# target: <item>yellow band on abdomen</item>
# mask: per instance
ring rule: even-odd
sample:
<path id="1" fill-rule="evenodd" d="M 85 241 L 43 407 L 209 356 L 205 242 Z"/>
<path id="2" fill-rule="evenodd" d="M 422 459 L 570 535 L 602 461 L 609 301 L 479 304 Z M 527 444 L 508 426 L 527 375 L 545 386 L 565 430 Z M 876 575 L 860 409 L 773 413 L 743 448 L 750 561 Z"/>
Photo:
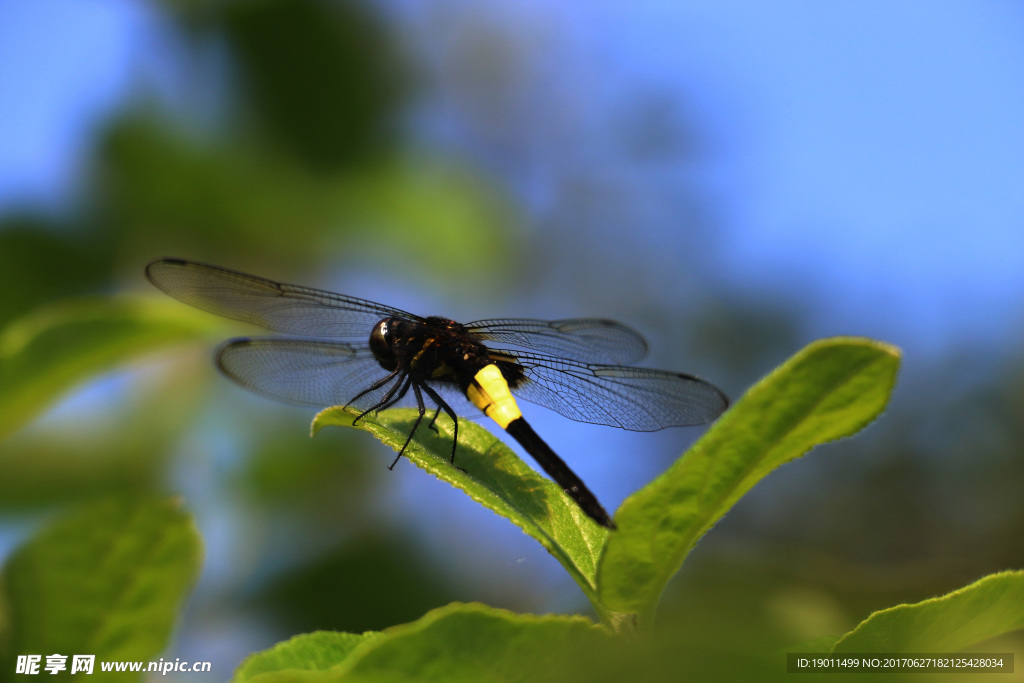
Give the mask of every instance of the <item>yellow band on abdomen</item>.
<path id="1" fill-rule="evenodd" d="M 511 422 L 521 417 L 522 415 L 503 375 L 496 365 L 490 364 L 481 369 L 474 377 L 474 381 L 467 390 L 467 397 L 485 414 L 496 422 L 502 429 L 506 429 Z"/>

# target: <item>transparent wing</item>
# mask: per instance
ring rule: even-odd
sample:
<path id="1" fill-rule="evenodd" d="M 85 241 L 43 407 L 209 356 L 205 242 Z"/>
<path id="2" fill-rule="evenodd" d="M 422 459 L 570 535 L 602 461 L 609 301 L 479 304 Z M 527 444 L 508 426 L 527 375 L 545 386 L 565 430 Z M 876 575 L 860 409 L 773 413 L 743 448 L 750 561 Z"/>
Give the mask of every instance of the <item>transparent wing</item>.
<path id="1" fill-rule="evenodd" d="M 388 375 L 366 345 L 312 339 L 266 338 L 237 338 L 224 343 L 216 352 L 215 359 L 218 368 L 232 380 L 247 390 L 283 402 L 320 408 L 350 403 L 363 411 L 377 404 L 398 378 L 352 401 L 361 392 Z M 456 412 L 479 413 L 456 387 L 431 382 L 431 386 L 437 389 Z M 394 407 L 416 407 L 415 393 L 410 389 L 404 398 L 396 403 Z M 429 410 L 433 401 L 423 396 Z"/>
<path id="2" fill-rule="evenodd" d="M 165 259 L 150 263 L 146 269 L 147 278 L 161 290 L 184 303 L 221 316 L 254 324 L 274 331 L 314 337 L 352 337 L 367 339 L 374 324 L 384 318 L 393 316 L 420 321 L 419 317 L 400 310 L 369 301 L 311 288 L 286 284 L 220 267 L 177 259 Z"/>
<path id="3" fill-rule="evenodd" d="M 259 394 L 284 402 L 321 408 L 346 403 L 361 391 L 388 374 L 380 365 L 368 347 L 337 342 L 266 337 L 268 338 L 241 338 L 229 340 L 220 346 L 215 355 L 215 362 L 223 373 L 242 387 Z"/>
<path id="4" fill-rule="evenodd" d="M 589 363 L 632 363 L 640 360 L 647 355 L 647 343 L 639 333 L 625 325 L 611 320 L 586 318 L 549 321 L 528 319 L 494 319 L 477 321 L 466 325 L 469 331 L 481 339 L 519 346 L 552 355 Z"/>
<path id="5" fill-rule="evenodd" d="M 614 426 L 634 431 L 653 431 L 672 426 L 687 426 L 703 424 L 715 420 L 728 406 L 728 398 L 714 386 L 698 378 L 680 373 L 631 367 L 580 363 L 537 354 L 502 350 L 494 358 L 502 361 L 512 356 L 522 367 L 525 377 L 513 390 L 518 397 L 553 410 L 566 417 L 582 422 Z"/>

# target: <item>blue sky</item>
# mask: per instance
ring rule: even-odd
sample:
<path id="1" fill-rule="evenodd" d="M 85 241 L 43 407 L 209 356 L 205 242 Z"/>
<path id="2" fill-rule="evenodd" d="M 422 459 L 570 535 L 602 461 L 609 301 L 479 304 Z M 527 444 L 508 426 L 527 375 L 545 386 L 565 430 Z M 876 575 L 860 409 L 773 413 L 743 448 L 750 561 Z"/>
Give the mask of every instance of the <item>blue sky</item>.
<path id="1" fill-rule="evenodd" d="M 599 119 L 639 84 L 673 96 L 708 142 L 700 163 L 701 182 L 719 215 L 725 279 L 752 293 L 798 299 L 811 307 L 821 335 L 840 332 L 879 335 L 925 353 L 963 344 L 1013 344 L 1021 333 L 1024 278 L 1024 6 L 1011 2 L 681 2 L 589 3 L 564 0 L 545 29 L 565 41 L 558 53 L 570 55 L 566 84 L 588 83 L 571 91 L 592 99 L 586 110 Z M 672 227 L 663 227 L 650 239 L 653 258 L 657 258 L 657 242 L 672 238 Z"/>
<path id="2" fill-rule="evenodd" d="M 24 204 L 47 205 L 64 200 L 74 189 L 74 177 L 87 152 L 86 146 L 95 127 L 128 94 L 133 70 L 133 46 L 138 46 L 141 14 L 130 2 L 75 2 L 71 0 L 44 0 L 38 2 L 0 1 L 0 211 Z"/>

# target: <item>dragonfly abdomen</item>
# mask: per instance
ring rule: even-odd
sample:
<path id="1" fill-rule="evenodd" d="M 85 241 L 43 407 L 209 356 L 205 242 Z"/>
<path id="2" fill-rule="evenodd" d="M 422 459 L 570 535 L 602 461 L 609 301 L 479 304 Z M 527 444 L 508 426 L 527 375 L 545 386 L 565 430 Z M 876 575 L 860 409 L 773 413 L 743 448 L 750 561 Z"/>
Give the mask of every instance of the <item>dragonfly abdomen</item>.
<path id="1" fill-rule="evenodd" d="M 536 433 L 523 417 L 509 389 L 509 385 L 498 366 L 490 363 L 477 373 L 466 391 L 467 397 L 483 412 L 500 426 L 522 446 L 538 463 L 542 468 L 579 506 L 592 520 L 607 528 L 615 530 L 616 526 L 595 496 L 566 464 Z"/>
<path id="2" fill-rule="evenodd" d="M 599 524 L 614 531 L 617 526 L 594 495 L 583 482 L 568 466 L 541 438 L 521 416 L 510 423 L 505 429 L 538 463 L 547 474 L 575 501 L 582 511 Z"/>

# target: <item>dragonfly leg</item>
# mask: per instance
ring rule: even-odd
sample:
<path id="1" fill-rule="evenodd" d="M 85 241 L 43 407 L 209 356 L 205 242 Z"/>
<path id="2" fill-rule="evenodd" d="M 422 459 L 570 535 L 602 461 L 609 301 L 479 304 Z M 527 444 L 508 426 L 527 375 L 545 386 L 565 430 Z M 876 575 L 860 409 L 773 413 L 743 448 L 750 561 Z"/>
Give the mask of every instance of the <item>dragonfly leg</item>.
<path id="1" fill-rule="evenodd" d="M 395 383 L 377 403 L 363 411 L 353 420 L 353 425 L 366 414 L 385 409 L 399 400 L 403 397 L 408 389 L 408 376 L 404 375 L 398 379 Z M 370 391 L 375 387 L 371 387 L 359 394 L 353 401 Z M 382 381 L 378 381 L 374 386 L 378 388 L 382 385 Z M 395 395 L 401 388 L 401 392 L 396 399 Z"/>
<path id="2" fill-rule="evenodd" d="M 363 396 L 384 386 L 398 375 L 401 370 L 398 368 L 383 378 L 375 382 L 348 401 L 343 407 L 347 407 Z M 354 424 L 365 415 L 386 405 L 390 398 L 401 384 L 401 379 L 399 382 L 374 406 L 360 413 L 353 421 Z"/>
<path id="3" fill-rule="evenodd" d="M 442 409 L 439 404 L 437 408 L 433 417 L 428 425 L 429 428 L 433 430 L 435 434 L 439 434 L 439 430 L 436 426 L 436 422 Z"/>
<path id="4" fill-rule="evenodd" d="M 425 384 L 421 387 L 427 395 L 438 404 L 438 411 L 433 418 L 432 423 L 436 420 L 438 415 L 442 409 L 453 420 L 454 428 L 452 451 L 450 462 L 454 464 L 455 455 L 458 442 L 458 418 L 454 411 L 434 389 Z"/>
<path id="5" fill-rule="evenodd" d="M 426 411 L 420 388 L 418 383 L 414 382 L 410 378 L 407 382 L 400 395 L 395 398 L 395 401 L 399 400 L 408 390 L 410 383 L 411 385 L 417 402 L 418 416 L 402 448 L 388 469 L 393 469 L 406 450 L 424 416 Z"/>

